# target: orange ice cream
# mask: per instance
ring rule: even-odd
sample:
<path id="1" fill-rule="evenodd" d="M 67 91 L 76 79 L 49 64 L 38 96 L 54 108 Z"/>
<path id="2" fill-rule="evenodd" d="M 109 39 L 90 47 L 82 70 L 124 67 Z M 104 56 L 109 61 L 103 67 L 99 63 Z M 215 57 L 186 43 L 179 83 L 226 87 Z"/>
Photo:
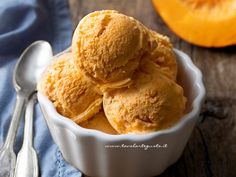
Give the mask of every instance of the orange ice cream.
<path id="1" fill-rule="evenodd" d="M 170 79 L 164 75 L 159 66 L 154 64 L 151 60 L 145 60 L 141 62 L 141 67 L 135 74 L 133 84 L 128 88 L 119 89 L 107 92 L 104 94 L 103 105 L 106 117 L 107 117 L 110 123 L 117 132 L 121 134 L 134 133 L 144 133 L 148 132 L 155 131 L 166 128 L 172 125 L 178 121 L 181 117 L 185 108 L 186 99 L 183 94 L 183 89 L 171 79 Z"/>
<path id="2" fill-rule="evenodd" d="M 146 29 L 150 32 L 149 33 L 150 51 L 144 58 L 149 59 L 153 61 L 158 65 L 159 65 L 161 70 L 162 70 L 165 75 L 174 80 L 176 80 L 177 72 L 177 65 L 175 56 L 172 45 L 168 37 L 162 35 L 154 31 Z"/>
<path id="3" fill-rule="evenodd" d="M 81 126 L 86 128 L 99 130 L 111 134 L 143 133 L 155 131 L 167 128 L 173 125 L 180 119 L 184 112 L 186 99 L 184 96 L 182 87 L 176 83 L 177 69 L 177 65 L 175 56 L 172 45 L 168 37 L 162 35 L 149 29 L 133 18 L 125 15 L 113 10 L 104 10 L 90 13 L 81 20 L 74 33 L 72 41 L 72 53 L 67 53 L 60 56 L 48 67 L 38 85 L 38 90 L 49 98 L 53 103 L 59 113 L 71 119 Z"/>
<path id="4" fill-rule="evenodd" d="M 65 53 L 58 58 L 54 61 L 52 63 L 46 70 L 41 80 L 38 85 L 38 90 L 52 101 L 58 112 L 63 115 L 70 118 L 78 123 L 88 119 L 95 115 L 100 110 L 102 101 L 102 96 L 98 92 L 95 85 L 94 85 L 75 67 L 73 62 L 71 53 Z"/>
<path id="5" fill-rule="evenodd" d="M 98 112 L 95 116 L 90 119 L 79 124 L 81 126 L 85 128 L 98 130 L 109 134 L 117 134 L 117 133 L 113 127 L 111 126 L 106 117 L 103 111 Z"/>
<path id="6" fill-rule="evenodd" d="M 82 19 L 78 25 L 74 33 L 72 43 L 72 51 L 75 62 L 80 69 L 90 78 L 98 84 L 107 87 L 119 87 L 126 86 L 131 80 L 133 72 L 138 68 L 140 59 L 147 50 L 148 36 L 147 32 L 139 22 L 133 18 L 122 14 L 112 10 L 106 10 L 102 11 L 97 11 L 89 14 Z"/>

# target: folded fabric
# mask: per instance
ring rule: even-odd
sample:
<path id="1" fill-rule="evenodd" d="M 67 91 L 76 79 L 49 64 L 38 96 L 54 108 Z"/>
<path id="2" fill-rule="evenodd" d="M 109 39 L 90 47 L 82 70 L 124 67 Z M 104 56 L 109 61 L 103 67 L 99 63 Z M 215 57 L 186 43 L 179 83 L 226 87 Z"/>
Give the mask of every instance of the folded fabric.
<path id="1" fill-rule="evenodd" d="M 72 29 L 68 8 L 67 0 L 0 0 L 0 7 L 0 75 L 1 76 L 0 89 L 0 148 L 4 142 L 8 129 L 11 118 L 11 114 L 15 103 L 15 92 L 12 83 L 12 74 L 16 61 L 23 50 L 31 43 L 37 40 L 48 40 L 53 47 L 54 53 L 58 53 L 66 48 L 70 45 Z M 40 176 L 45 177 L 75 177 L 82 176 L 80 172 L 65 162 L 58 148 L 54 143 L 49 132 L 44 119 L 38 105 L 37 104 L 34 122 L 35 129 L 34 134 L 34 146 L 38 154 L 40 169 Z M 22 144 L 24 123 L 22 118 L 16 139 L 15 146 L 15 151 L 17 154 Z"/>

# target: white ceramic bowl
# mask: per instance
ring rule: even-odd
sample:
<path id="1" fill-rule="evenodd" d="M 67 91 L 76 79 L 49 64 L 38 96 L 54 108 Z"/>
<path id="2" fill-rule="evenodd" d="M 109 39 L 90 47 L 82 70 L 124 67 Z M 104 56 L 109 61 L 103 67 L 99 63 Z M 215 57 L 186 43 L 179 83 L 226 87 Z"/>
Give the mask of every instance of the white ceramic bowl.
<path id="1" fill-rule="evenodd" d="M 50 131 L 55 142 L 61 151 L 65 160 L 89 176 L 104 177 L 143 177 L 154 176 L 160 174 L 169 166 L 178 160 L 182 153 L 194 127 L 199 118 L 199 113 L 205 94 L 205 90 L 202 79 L 202 75 L 198 68 L 194 65 L 189 57 L 181 51 L 175 49 L 178 66 L 178 81 L 184 88 L 185 95 L 188 99 L 188 113 L 182 117 L 180 121 L 171 128 L 143 135 L 125 134 L 127 135 L 111 135 L 95 130 L 86 129 L 79 126 L 69 119 L 57 113 L 52 103 L 44 96 L 38 93 L 38 100 Z M 149 147 L 157 144 L 162 145 L 168 144 L 164 147 Z M 140 144 L 141 147 L 135 147 L 135 145 L 139 146 Z M 130 145 L 134 147 L 126 147 Z"/>

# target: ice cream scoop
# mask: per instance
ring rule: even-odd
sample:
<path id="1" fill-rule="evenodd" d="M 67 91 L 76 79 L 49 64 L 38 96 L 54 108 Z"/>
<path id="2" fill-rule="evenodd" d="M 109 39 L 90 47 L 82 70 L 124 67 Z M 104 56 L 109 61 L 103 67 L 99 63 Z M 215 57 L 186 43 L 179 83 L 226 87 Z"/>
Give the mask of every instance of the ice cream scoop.
<path id="1" fill-rule="evenodd" d="M 71 62 L 72 54 L 70 53 L 63 53 L 63 54 L 59 56 L 59 57 L 52 61 L 50 65 L 48 66 L 43 74 L 43 76 L 40 80 L 37 86 L 38 90 L 46 96 L 53 102 L 55 102 L 57 98 L 57 92 L 56 83 L 62 78 L 66 76 L 71 75 L 71 72 L 76 69 L 75 68 Z"/>
<path id="2" fill-rule="evenodd" d="M 104 112 L 110 123 L 116 131 L 122 134 L 133 133 L 144 133 L 148 132 L 155 131 L 166 128 L 172 125 L 180 119 L 183 114 L 185 107 L 186 98 L 184 96 L 182 87 L 180 86 L 171 79 L 168 78 L 162 71 L 160 67 L 150 60 L 142 60 L 141 66 L 139 70 L 135 72 L 133 84 L 129 88 L 125 88 L 111 91 L 105 93 L 103 101 Z"/>
<path id="3" fill-rule="evenodd" d="M 160 34 L 154 31 L 147 29 L 149 33 L 149 40 L 150 48 L 150 52 L 148 52 L 144 58 L 146 59 L 150 59 L 156 63 L 165 74 L 168 77 L 174 80 L 176 80 L 177 72 L 177 65 L 175 56 L 172 45 L 168 37 Z"/>
<path id="4" fill-rule="evenodd" d="M 72 43 L 72 51 L 75 62 L 78 67 L 84 73 L 95 82 L 106 87 L 121 87 L 130 82 L 133 73 L 138 68 L 140 59 L 147 49 L 148 37 L 147 31 L 143 27 L 138 21 L 131 17 L 124 15 L 113 10 L 104 10 L 102 11 L 96 11 L 85 16 L 78 25 L 74 33 Z"/>
<path id="5" fill-rule="evenodd" d="M 98 112 L 95 116 L 88 120 L 80 123 L 79 125 L 85 128 L 98 130 L 109 134 L 117 134 L 117 133 L 113 127 L 111 126 L 106 117 L 103 111 Z"/>
<path id="6" fill-rule="evenodd" d="M 46 70 L 41 80 L 38 85 L 38 90 L 52 101 L 58 112 L 63 115 L 70 118 L 78 123 L 88 119 L 95 115 L 100 110 L 102 101 L 102 95 L 100 95 L 95 85 L 90 82 L 78 69 L 79 68 L 74 67 L 74 62 L 72 59 L 72 53 L 66 53 L 61 55 L 54 61 L 52 63 Z"/>

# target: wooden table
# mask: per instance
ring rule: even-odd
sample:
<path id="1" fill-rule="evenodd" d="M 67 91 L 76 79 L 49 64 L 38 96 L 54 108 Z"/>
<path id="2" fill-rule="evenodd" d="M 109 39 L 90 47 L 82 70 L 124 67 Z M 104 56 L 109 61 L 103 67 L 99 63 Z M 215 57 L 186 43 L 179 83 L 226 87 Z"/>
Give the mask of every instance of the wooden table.
<path id="1" fill-rule="evenodd" d="M 236 177 L 236 92 L 236 46 L 217 49 L 211 49 L 194 46 L 182 40 L 173 33 L 165 24 L 160 17 L 155 11 L 150 0 L 69 0 L 70 8 L 74 26 L 75 28 L 79 21 L 84 15 L 96 10 L 107 9 L 114 9 L 131 16 L 135 17 L 148 27 L 170 37 L 175 47 L 185 52 L 190 55 L 193 61 L 201 70 L 204 76 L 204 80 L 207 91 L 207 95 L 205 103 L 202 109 L 201 117 L 203 117 L 203 121 L 198 124 L 194 130 L 181 158 L 173 165 L 167 169 L 164 173 L 159 176 L 164 177 Z"/>

